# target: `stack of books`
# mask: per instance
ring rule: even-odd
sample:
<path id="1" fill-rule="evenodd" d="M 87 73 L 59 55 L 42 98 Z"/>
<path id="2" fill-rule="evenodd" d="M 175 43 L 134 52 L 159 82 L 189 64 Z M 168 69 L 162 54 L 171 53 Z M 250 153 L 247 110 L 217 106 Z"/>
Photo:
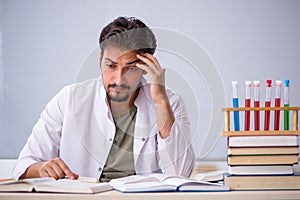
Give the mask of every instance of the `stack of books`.
<path id="1" fill-rule="evenodd" d="M 229 186 L 231 190 L 270 190 L 289 189 L 300 189 L 300 175 L 293 172 L 293 166 L 298 163 L 298 155 L 299 149 L 297 135 L 278 134 L 274 135 L 251 135 L 247 134 L 244 136 L 229 136 L 228 139 L 227 158 L 228 168 L 228 174 L 224 178 L 225 185 Z"/>

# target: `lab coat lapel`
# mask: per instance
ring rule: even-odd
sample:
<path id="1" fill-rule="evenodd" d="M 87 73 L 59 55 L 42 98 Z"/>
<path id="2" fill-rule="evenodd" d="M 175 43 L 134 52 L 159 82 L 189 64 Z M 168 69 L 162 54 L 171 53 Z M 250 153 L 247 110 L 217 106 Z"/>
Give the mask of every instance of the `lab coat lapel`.
<path id="1" fill-rule="evenodd" d="M 150 95 L 150 86 L 143 82 L 143 86 L 140 89 L 139 94 L 136 100 L 135 99 L 135 104 L 137 108 L 137 114 L 134 137 L 134 149 L 135 164 L 137 173 L 142 172 L 151 172 L 153 167 L 152 164 L 145 165 L 144 161 L 152 161 L 155 155 L 156 149 L 156 143 L 155 145 L 157 131 L 155 106 Z"/>
<path id="2" fill-rule="evenodd" d="M 89 86 L 77 87 L 74 92 L 73 103 L 75 125 L 77 128 L 77 132 L 82 144 L 90 154 L 92 156 L 100 163 L 104 165 L 105 163 L 111 147 L 113 136 L 114 138 L 114 127 L 113 122 L 110 121 L 107 116 L 108 111 L 105 102 L 105 98 L 100 98 L 101 94 L 101 85 L 99 81 L 91 90 Z"/>

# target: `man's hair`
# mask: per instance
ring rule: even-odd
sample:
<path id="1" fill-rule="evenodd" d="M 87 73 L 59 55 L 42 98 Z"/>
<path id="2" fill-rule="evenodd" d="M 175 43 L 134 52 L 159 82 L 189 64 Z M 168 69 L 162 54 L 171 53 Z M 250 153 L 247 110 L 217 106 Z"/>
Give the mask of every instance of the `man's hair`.
<path id="1" fill-rule="evenodd" d="M 99 43 L 102 56 L 105 48 L 111 46 L 124 49 L 124 50 L 137 51 L 140 53 L 147 53 L 154 54 L 156 47 L 156 40 L 154 35 L 151 29 L 144 24 L 143 22 L 136 18 L 132 17 L 119 17 L 113 21 L 103 28 L 100 35 L 99 39 Z"/>

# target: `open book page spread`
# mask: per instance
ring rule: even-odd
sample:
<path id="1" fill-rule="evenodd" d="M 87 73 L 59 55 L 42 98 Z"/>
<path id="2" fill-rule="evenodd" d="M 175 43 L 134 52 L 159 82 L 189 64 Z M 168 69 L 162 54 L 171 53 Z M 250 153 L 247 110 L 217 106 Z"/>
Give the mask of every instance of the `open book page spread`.
<path id="1" fill-rule="evenodd" d="M 136 192 L 151 191 L 155 192 L 158 191 L 176 191 L 174 190 L 183 191 L 188 191 L 186 190 L 195 191 L 228 191 L 229 189 L 228 187 L 224 187 L 223 184 L 207 182 L 180 176 L 169 176 L 161 174 L 153 174 L 149 175 L 144 176 L 140 175 L 135 175 L 127 177 L 112 180 L 110 183 L 113 187 L 113 188 L 122 192 Z M 189 187 L 185 189 L 188 185 Z"/>
<path id="2" fill-rule="evenodd" d="M 55 182 L 56 180 L 52 178 L 34 178 L 30 179 L 14 180 L 11 180 L 0 182 L 0 191 L 14 191 L 19 192 L 17 191 L 24 192 L 31 192 L 33 189 L 35 185 L 47 182 Z"/>
<path id="3" fill-rule="evenodd" d="M 112 186 L 107 183 L 93 183 L 83 182 L 78 180 L 62 179 L 56 180 L 52 178 L 33 178 L 31 179 L 15 180 L 0 182 L 0 191 L 9 192 L 30 192 L 34 191 L 41 192 L 47 192 L 68 193 L 97 193 L 112 190 Z"/>

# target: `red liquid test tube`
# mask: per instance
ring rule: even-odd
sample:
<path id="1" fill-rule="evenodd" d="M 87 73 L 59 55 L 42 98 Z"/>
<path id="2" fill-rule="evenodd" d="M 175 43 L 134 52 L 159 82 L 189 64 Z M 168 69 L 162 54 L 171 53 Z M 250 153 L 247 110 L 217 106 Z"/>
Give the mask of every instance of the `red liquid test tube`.
<path id="1" fill-rule="evenodd" d="M 258 111 L 254 111 L 254 129 L 255 131 L 259 131 L 260 129 L 260 112 Z M 260 102 L 258 101 L 254 101 L 254 107 L 259 108 L 260 106 Z"/>
<path id="2" fill-rule="evenodd" d="M 276 80 L 276 85 L 275 102 L 275 107 L 280 107 L 281 101 L 281 91 L 282 81 L 278 80 Z M 279 130 L 280 126 L 280 110 L 275 110 L 274 119 L 274 130 Z"/>
<path id="3" fill-rule="evenodd" d="M 259 90 L 260 86 L 260 82 L 258 81 L 253 81 L 254 87 L 254 107 L 259 108 L 260 106 L 260 94 Z M 260 129 L 260 111 L 254 111 L 254 129 L 255 131 L 259 131 Z"/>
<path id="4" fill-rule="evenodd" d="M 246 108 L 251 106 L 251 83 L 252 85 L 251 81 L 245 81 L 246 89 L 245 102 L 245 106 Z M 245 131 L 250 131 L 250 111 L 245 111 L 244 128 Z"/>
<path id="5" fill-rule="evenodd" d="M 271 85 L 272 81 L 271 80 L 267 80 L 266 83 L 266 94 L 265 107 L 270 107 L 271 103 Z M 266 131 L 270 130 L 270 110 L 265 110 L 264 126 L 264 130 Z"/>

